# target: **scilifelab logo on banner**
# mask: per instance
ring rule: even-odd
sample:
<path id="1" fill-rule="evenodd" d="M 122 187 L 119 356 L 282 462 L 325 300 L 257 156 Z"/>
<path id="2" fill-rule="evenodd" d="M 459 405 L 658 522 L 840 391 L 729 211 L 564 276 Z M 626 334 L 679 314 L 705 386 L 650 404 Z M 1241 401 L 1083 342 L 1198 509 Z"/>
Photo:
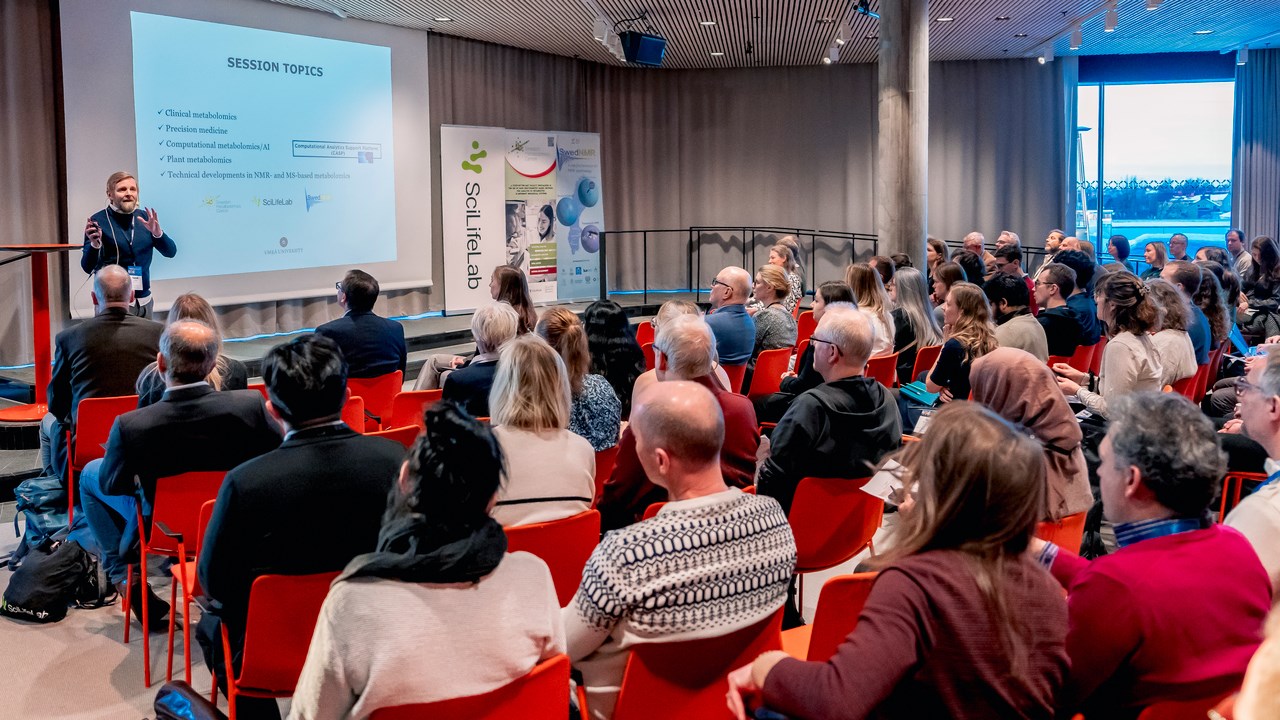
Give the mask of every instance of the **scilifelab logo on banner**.
<path id="1" fill-rule="evenodd" d="M 482 238 L 482 231 L 479 222 L 481 214 L 479 208 L 479 198 L 481 191 L 481 183 L 477 180 L 464 184 L 467 249 L 467 282 L 470 289 L 479 289 L 482 279 L 481 270 L 474 260 L 480 256 L 480 242 Z M 472 140 L 471 145 L 473 151 L 470 155 L 470 161 L 462 160 L 461 168 L 479 175 L 484 171 L 481 161 L 487 157 L 487 151 L 481 148 L 479 141 Z"/>

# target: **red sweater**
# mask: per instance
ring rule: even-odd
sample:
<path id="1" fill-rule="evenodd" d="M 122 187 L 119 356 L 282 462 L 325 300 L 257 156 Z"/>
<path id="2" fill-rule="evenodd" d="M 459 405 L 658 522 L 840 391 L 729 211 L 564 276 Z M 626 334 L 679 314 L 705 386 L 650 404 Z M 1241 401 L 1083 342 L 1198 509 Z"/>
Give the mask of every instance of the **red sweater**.
<path id="1" fill-rule="evenodd" d="M 865 718 L 1051 718 L 1068 669 L 1065 650 L 1066 604 L 1050 576 L 1028 559 L 1006 561 L 1000 583 L 1004 605 L 998 616 L 977 583 L 970 561 L 957 551 L 940 549 L 908 557 L 879 573 L 853 631 L 829 661 L 816 663 L 784 658 L 774 666 L 764 682 L 764 705 L 795 720 L 849 720 Z M 1013 663 L 999 631 L 999 620 L 1020 623 L 1027 641 L 1018 678 L 1011 670 Z"/>
<path id="2" fill-rule="evenodd" d="M 1063 550 L 1052 565 L 1052 573 L 1069 591 L 1069 630 L 1066 644 L 1072 669 L 1066 696 L 1067 707 L 1083 712 L 1088 718 L 1133 717 L 1145 706 L 1157 701 L 1201 698 L 1229 692 L 1240 686 L 1247 663 L 1261 641 L 1262 626 L 1270 607 L 1271 588 L 1269 578 L 1248 541 L 1232 528 L 1216 525 L 1209 528 L 1140 541 L 1091 562 Z"/>

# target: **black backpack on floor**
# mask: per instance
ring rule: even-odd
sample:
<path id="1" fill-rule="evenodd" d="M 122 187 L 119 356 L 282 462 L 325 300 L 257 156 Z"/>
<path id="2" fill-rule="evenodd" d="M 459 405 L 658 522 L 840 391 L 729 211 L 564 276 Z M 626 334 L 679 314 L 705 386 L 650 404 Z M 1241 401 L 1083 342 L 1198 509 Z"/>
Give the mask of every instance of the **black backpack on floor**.
<path id="1" fill-rule="evenodd" d="M 84 549 L 76 540 L 67 539 L 68 532 L 66 527 L 29 552 L 21 565 L 12 575 L 0 601 L 0 615 L 41 623 L 57 622 L 65 617 L 69 606 L 99 607 L 113 601 L 116 595 L 114 588 L 106 579 L 96 558 Z"/>

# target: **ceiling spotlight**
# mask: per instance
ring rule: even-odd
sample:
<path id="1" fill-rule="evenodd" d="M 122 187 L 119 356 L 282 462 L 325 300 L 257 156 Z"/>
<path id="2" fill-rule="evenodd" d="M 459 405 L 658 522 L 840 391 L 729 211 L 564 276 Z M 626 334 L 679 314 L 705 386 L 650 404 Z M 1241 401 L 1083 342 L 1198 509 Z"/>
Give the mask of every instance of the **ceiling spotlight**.
<path id="1" fill-rule="evenodd" d="M 837 46 L 843 46 L 846 42 L 846 40 L 839 36 L 837 36 L 834 41 Z"/>
<path id="2" fill-rule="evenodd" d="M 1027 33 L 1017 33 L 1013 36 L 1016 38 L 1024 38 L 1028 37 Z"/>
<path id="3" fill-rule="evenodd" d="M 714 51 L 710 52 L 710 57 L 722 57 L 724 54 L 724 52 L 718 51 Z"/>
<path id="4" fill-rule="evenodd" d="M 1212 34 L 1214 31 L 1210 29 L 1202 29 L 1200 30 L 1193 31 L 1193 35 L 1205 35 Z"/>
<path id="5" fill-rule="evenodd" d="M 822 60 L 823 64 L 832 64 L 839 61 L 840 51 L 839 46 L 832 44 L 827 50 L 826 54 Z"/>
<path id="6" fill-rule="evenodd" d="M 1038 63 L 1043 65 L 1054 60 L 1054 50 L 1052 44 L 1045 47 L 1038 59 Z"/>
<path id="7" fill-rule="evenodd" d="M 1115 5 L 1111 5 L 1106 12 L 1104 24 L 1104 31 L 1110 33 L 1115 31 L 1118 25 L 1118 12 Z"/>
<path id="8" fill-rule="evenodd" d="M 1004 15 L 995 17 L 996 22 L 997 21 L 1007 21 L 1011 19 L 1010 16 L 1005 16 Z"/>
<path id="9" fill-rule="evenodd" d="M 1146 10 L 1151 11 L 1157 10 L 1160 6 L 1163 0 L 1146 0 Z"/>
<path id="10" fill-rule="evenodd" d="M 1236 64 L 1239 66 L 1243 66 L 1247 64 L 1248 60 L 1248 47 L 1247 45 L 1240 48 L 1237 52 Z"/>
<path id="11" fill-rule="evenodd" d="M 936 21 L 940 23 L 954 22 L 954 17 L 939 17 Z"/>
<path id="12" fill-rule="evenodd" d="M 437 22 L 452 22 L 453 20 L 452 18 L 441 16 L 433 18 Z"/>
<path id="13" fill-rule="evenodd" d="M 611 23 L 606 18 L 598 17 L 595 22 L 593 28 L 593 37 L 597 42 L 606 43 L 611 27 Z"/>
<path id="14" fill-rule="evenodd" d="M 1073 30 L 1070 37 L 1070 44 L 1069 46 L 1071 50 L 1078 50 L 1082 45 L 1082 29 L 1078 24 Z"/>
<path id="15" fill-rule="evenodd" d="M 700 21 L 700 25 L 705 26 L 713 26 L 717 23 L 713 20 L 704 20 Z"/>

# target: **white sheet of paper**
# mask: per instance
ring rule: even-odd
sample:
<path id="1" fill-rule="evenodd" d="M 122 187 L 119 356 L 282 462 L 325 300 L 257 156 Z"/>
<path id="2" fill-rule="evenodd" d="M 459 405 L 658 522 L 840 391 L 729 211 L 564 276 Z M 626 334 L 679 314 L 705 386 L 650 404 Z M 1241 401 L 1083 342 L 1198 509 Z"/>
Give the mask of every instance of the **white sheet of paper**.
<path id="1" fill-rule="evenodd" d="M 861 489 L 871 495 L 887 502 L 893 502 L 892 498 L 896 495 L 900 496 L 900 492 L 903 486 L 900 477 L 903 467 L 895 461 L 888 461 L 881 470 L 874 474 L 871 478 Z"/>

